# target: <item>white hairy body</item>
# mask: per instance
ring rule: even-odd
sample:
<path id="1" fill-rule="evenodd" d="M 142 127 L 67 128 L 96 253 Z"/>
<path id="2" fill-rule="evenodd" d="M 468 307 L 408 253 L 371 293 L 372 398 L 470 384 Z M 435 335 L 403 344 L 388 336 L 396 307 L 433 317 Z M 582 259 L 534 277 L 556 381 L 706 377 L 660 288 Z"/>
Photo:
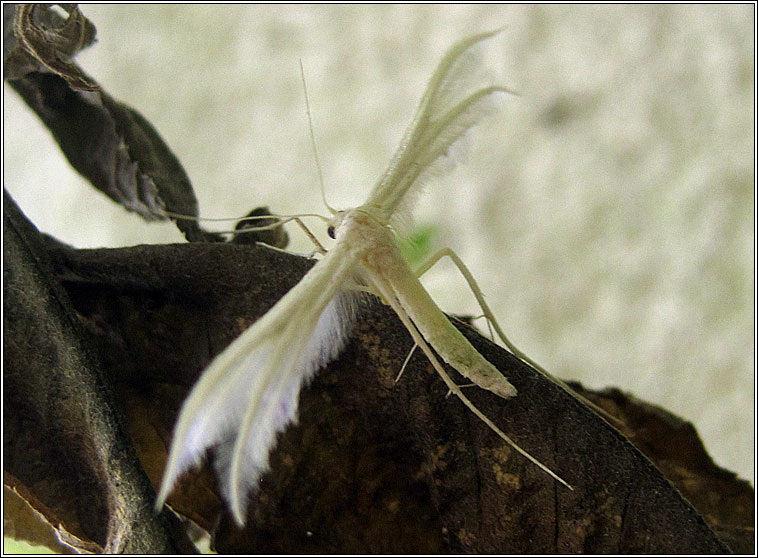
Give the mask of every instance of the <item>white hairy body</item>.
<path id="1" fill-rule="evenodd" d="M 412 201 L 425 179 L 451 161 L 450 151 L 463 135 L 495 107 L 495 102 L 509 92 L 503 87 L 488 85 L 472 52 L 476 45 L 495 33 L 484 33 L 461 41 L 448 51 L 432 77 L 415 116 L 389 166 L 362 206 L 333 213 L 328 230 L 336 243 L 286 295 L 211 362 L 185 402 L 176 427 L 158 501 L 161 506 L 180 474 L 201 460 L 207 448 L 216 446 L 216 465 L 225 497 L 238 524 L 245 523 L 247 499 L 268 467 L 268 457 L 278 434 L 295 419 L 300 388 L 322 367 L 337 356 L 346 342 L 360 297 L 357 293 L 367 291 L 381 297 L 394 311 L 450 389 L 470 409 L 509 444 L 557 480 L 566 483 L 515 444 L 466 398 L 457 385 L 451 380 L 437 356 L 475 384 L 504 398 L 517 395 L 514 386 L 468 342 L 437 306 L 399 253 L 395 236 L 408 230 Z"/>

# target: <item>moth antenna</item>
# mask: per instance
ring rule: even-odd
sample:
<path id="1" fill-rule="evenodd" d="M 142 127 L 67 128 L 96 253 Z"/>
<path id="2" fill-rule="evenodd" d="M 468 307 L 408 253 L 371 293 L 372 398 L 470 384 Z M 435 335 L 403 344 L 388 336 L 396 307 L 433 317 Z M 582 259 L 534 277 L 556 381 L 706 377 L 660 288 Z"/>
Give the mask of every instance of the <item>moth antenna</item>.
<path id="1" fill-rule="evenodd" d="M 277 223 L 273 225 L 286 223 L 299 218 L 308 217 L 317 218 L 324 222 L 328 222 L 329 218 L 319 214 L 306 213 L 292 214 L 261 215 L 251 216 L 248 215 L 241 217 L 216 218 L 193 216 L 163 210 L 162 214 L 167 217 L 198 222 L 220 222 L 235 221 L 233 222 L 273 219 L 278 219 Z"/>
<path id="2" fill-rule="evenodd" d="M 315 161 L 317 169 L 322 200 L 325 206 L 332 214 L 336 214 L 336 210 L 330 206 L 326 199 L 322 169 L 316 143 L 308 94 L 302 59 L 300 59 L 301 82 L 302 81 L 309 127 L 309 133 Z"/>

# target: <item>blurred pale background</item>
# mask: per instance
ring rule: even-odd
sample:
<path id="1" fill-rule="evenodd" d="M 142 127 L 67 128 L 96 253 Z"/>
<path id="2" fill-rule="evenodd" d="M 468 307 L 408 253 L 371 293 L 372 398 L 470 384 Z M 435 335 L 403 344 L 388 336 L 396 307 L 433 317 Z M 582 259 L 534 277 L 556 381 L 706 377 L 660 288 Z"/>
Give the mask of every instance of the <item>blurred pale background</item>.
<path id="1" fill-rule="evenodd" d="M 115 97 L 138 109 L 153 123 L 183 163 L 194 184 L 203 217 L 238 216 L 264 203 L 278 213 L 324 212 L 308 137 L 298 58 L 305 64 L 316 135 L 331 205 L 346 206 L 361 202 L 387 163 L 438 60 L 451 44 L 465 35 L 502 26 L 506 30 L 487 44 L 488 62 L 502 83 L 520 92 L 471 136 L 469 160 L 448 176 L 428 186 L 416 214 L 418 223 L 436 227 L 436 247 L 451 246 L 469 264 L 506 332 L 521 349 L 558 376 L 596 387 L 617 386 L 694 422 L 716 462 L 754 480 L 754 69 L 753 6 L 272 6 L 82 5 L 83 12 L 97 25 L 99 42 L 79 56 L 79 63 Z M 6 85 L 4 89 L 4 182 L 24 211 L 43 230 L 79 248 L 182 241 L 171 225 L 146 224 L 89 187 L 67 164 L 46 131 Z M 478 313 L 476 303 L 452 265 L 443 264 L 424 279 L 441 308 L 454 313 Z M 292 251 L 310 252 L 309 243 L 291 229 Z"/>

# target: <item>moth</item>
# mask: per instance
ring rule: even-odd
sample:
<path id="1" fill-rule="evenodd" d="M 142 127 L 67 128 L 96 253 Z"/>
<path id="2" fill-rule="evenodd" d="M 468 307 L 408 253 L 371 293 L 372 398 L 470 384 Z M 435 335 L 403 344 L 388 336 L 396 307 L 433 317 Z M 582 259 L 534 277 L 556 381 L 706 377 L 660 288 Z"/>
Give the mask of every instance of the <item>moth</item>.
<path id="1" fill-rule="evenodd" d="M 161 507 L 180 474 L 200 461 L 209 447 L 216 447 L 216 466 L 224 496 L 238 525 L 244 525 L 248 498 L 268 466 L 269 455 L 279 433 L 295 420 L 300 388 L 324 365 L 338 356 L 344 347 L 365 291 L 378 296 L 395 312 L 452 393 L 507 442 L 561 483 L 565 482 L 514 443 L 468 400 L 444 369 L 440 359 L 480 387 L 505 398 L 516 396 L 516 388 L 468 342 L 436 305 L 399 252 L 395 237 L 409 231 L 412 204 L 423 184 L 443 167 L 454 165 L 451 151 L 469 130 L 494 109 L 510 90 L 489 83 L 477 53 L 478 45 L 498 31 L 476 34 L 457 43 L 447 52 L 433 74 L 412 121 L 390 163 L 362 206 L 332 212 L 326 231 L 336 242 L 292 289 L 210 363 L 184 403 L 177 423 L 156 506 Z"/>

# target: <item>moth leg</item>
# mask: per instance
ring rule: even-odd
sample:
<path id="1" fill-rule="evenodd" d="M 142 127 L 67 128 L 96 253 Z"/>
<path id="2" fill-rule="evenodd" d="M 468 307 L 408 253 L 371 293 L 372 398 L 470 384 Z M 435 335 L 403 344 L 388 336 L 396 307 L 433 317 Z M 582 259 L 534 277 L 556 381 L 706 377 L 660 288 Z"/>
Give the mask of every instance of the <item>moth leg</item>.
<path id="1" fill-rule="evenodd" d="M 521 360 L 529 364 L 536 369 L 544 373 L 544 370 L 537 364 L 532 361 L 513 344 L 507 337 L 500 327 L 492 311 L 486 302 L 483 294 L 478 284 L 468 268 L 452 249 L 448 248 L 444 248 L 434 254 L 416 270 L 416 276 L 419 277 L 425 273 L 439 261 L 446 256 L 451 259 L 465 279 L 468 285 L 475 297 L 487 321 L 495 330 L 502 341 L 511 352 Z"/>
<path id="2" fill-rule="evenodd" d="M 373 277 L 371 281 L 375 289 L 382 293 L 383 297 L 395 312 L 407 330 L 411 335 L 416 345 L 419 346 L 451 392 L 455 394 L 468 409 L 472 412 L 509 445 L 515 450 L 555 480 L 573 491 L 573 487 L 536 458 L 521 447 L 501 430 L 465 396 L 458 385 L 451 379 L 438 359 L 401 304 L 390 285 L 377 277 Z"/>
<path id="3" fill-rule="evenodd" d="M 533 368 L 557 385 L 592 409 L 607 421 L 617 425 L 622 425 L 621 421 L 594 403 L 578 393 L 560 379 L 551 374 L 521 351 L 510 341 L 500 327 L 492 311 L 484 299 L 484 295 L 470 271 L 457 254 L 451 248 L 444 248 L 434 254 L 415 271 L 418 278 L 445 256 L 451 259 L 465 279 L 476 299 L 489 325 L 494 328 L 500 338 L 513 355 Z"/>
<path id="4" fill-rule="evenodd" d="M 328 252 L 299 217 L 293 216 L 292 217 L 288 217 L 271 226 L 266 226 L 247 230 L 265 230 L 274 226 L 278 226 L 293 220 L 306 235 L 313 244 L 316 250 L 305 255 L 309 258 L 311 258 L 317 253 L 321 255 L 325 255 Z M 269 247 L 284 253 L 292 254 L 286 250 L 269 245 Z"/>
<path id="5" fill-rule="evenodd" d="M 294 217 L 293 219 L 298 226 L 299 226 L 314 245 L 315 251 L 323 255 L 328 252 L 299 217 Z"/>
<path id="6" fill-rule="evenodd" d="M 468 383 L 470 384 L 465 384 L 459 385 L 457 386 L 461 389 L 473 387 L 477 387 L 477 385 L 473 383 Z M 445 397 L 446 399 L 450 397 L 453 393 L 453 391 L 449 389 Z"/>
<path id="7" fill-rule="evenodd" d="M 402 376 L 407 366 L 415 351 L 419 345 L 415 343 L 411 349 L 405 359 L 397 376 L 394 381 L 395 384 L 397 384 Z M 460 388 L 476 387 L 476 383 L 470 383 L 457 386 Z M 445 397 L 448 398 L 453 392 L 449 390 Z"/>
<path id="8" fill-rule="evenodd" d="M 394 383 L 397 384 L 405 370 L 411 358 L 418 346 L 415 342 L 413 346 L 406 357 L 396 378 L 395 379 Z"/>
<path id="9" fill-rule="evenodd" d="M 395 384 L 397 384 L 402 376 L 407 366 L 415 351 L 419 346 L 416 342 L 412 347 L 405 359 L 397 376 L 394 381 Z M 476 384 L 472 383 L 457 386 L 460 388 L 476 387 Z M 449 389 L 445 397 L 447 398 L 454 393 Z"/>
<path id="10" fill-rule="evenodd" d="M 494 332 L 492 328 L 492 326 L 489 320 L 486 315 L 482 314 L 479 315 L 471 317 L 471 320 L 475 320 L 483 318 L 485 319 L 485 323 L 487 324 L 488 334 L 489 339 L 494 343 L 495 341 L 494 336 Z"/>

